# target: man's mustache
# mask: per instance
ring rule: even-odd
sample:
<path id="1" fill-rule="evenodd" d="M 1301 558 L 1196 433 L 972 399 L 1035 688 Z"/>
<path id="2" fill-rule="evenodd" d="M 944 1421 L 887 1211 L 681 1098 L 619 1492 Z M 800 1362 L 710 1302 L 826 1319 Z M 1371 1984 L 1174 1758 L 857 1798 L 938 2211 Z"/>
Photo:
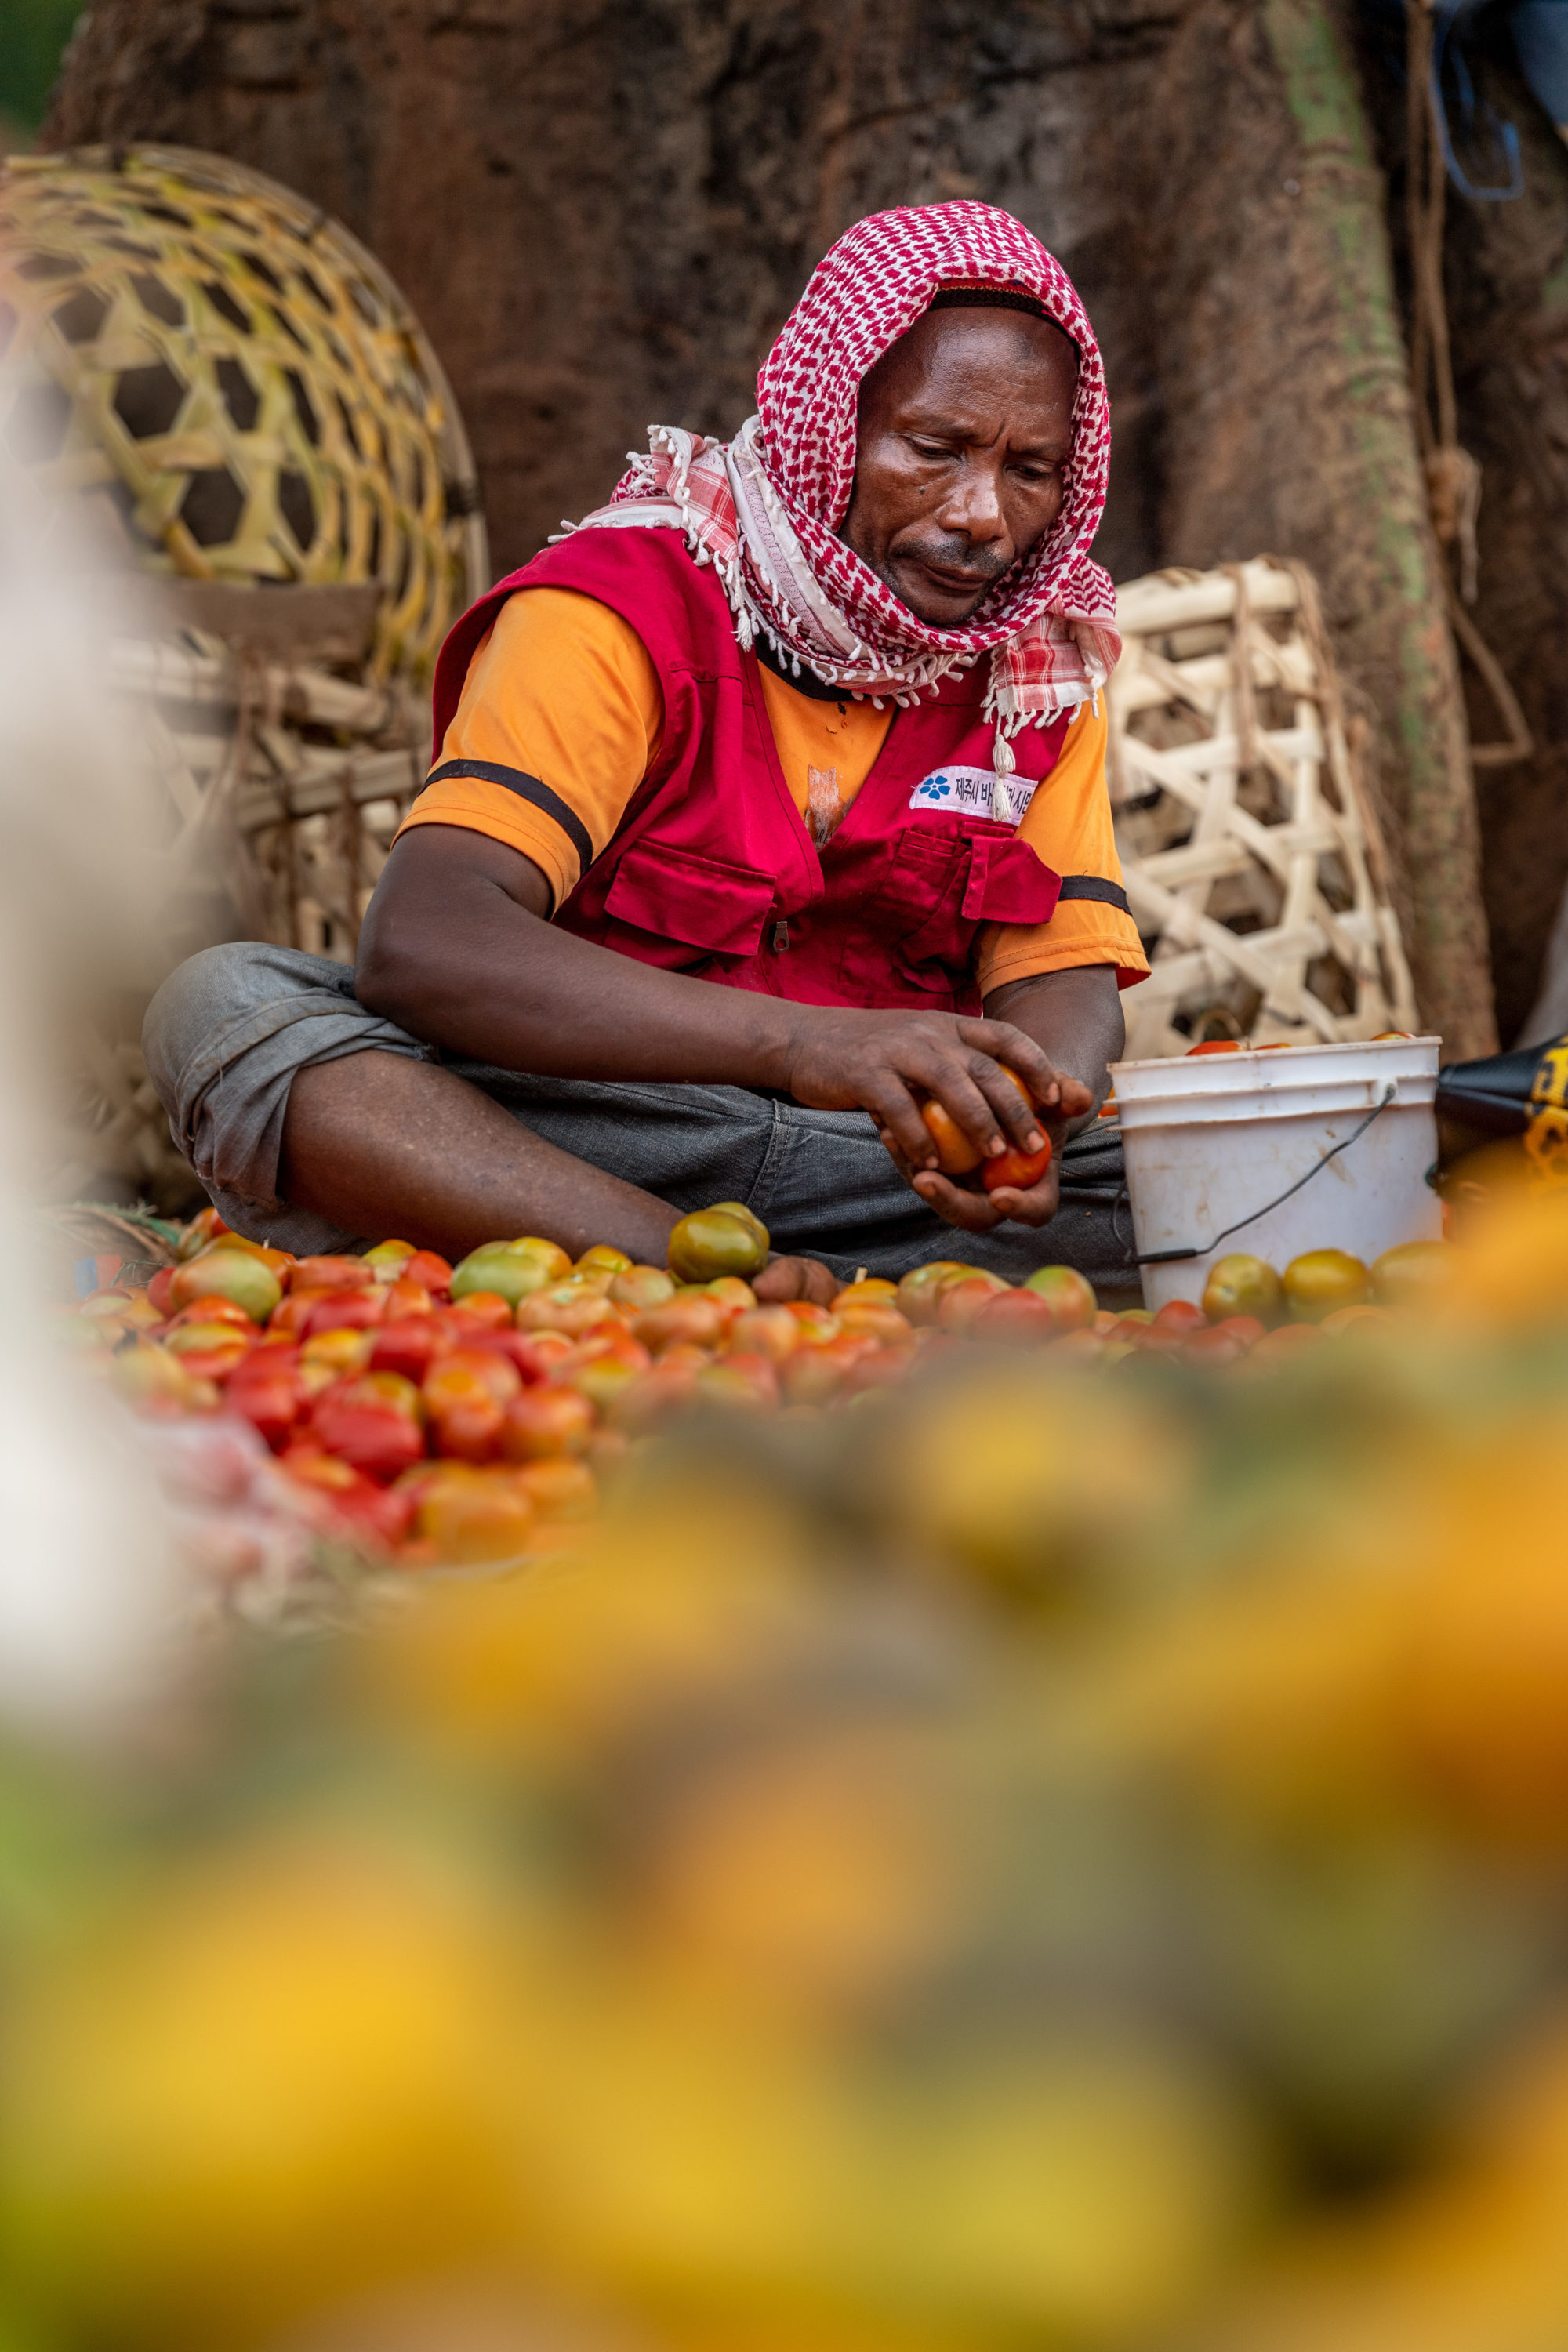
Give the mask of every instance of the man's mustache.
<path id="1" fill-rule="evenodd" d="M 1007 568 L 1009 559 L 998 551 L 973 550 L 961 538 L 944 537 L 916 542 L 900 549 L 900 553 L 943 571 L 962 574 L 966 581 L 990 585 L 1000 578 Z"/>

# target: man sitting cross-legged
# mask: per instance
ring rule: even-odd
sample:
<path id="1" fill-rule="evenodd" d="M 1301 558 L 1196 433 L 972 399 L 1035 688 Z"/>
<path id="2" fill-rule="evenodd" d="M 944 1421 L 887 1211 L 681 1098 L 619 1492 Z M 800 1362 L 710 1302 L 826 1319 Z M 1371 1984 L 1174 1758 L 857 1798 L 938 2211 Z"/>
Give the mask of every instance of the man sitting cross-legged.
<path id="1" fill-rule="evenodd" d="M 1102 685 L 1118 650 L 1110 583 L 1087 555 L 1103 505 L 1110 436 L 1102 370 L 1089 324 L 1060 266 L 1009 215 L 968 201 L 870 217 L 824 258 L 761 371 L 758 414 L 728 446 L 658 429 L 606 507 L 484 597 L 451 633 L 437 672 L 437 762 L 394 847 L 366 916 L 356 971 L 272 946 L 218 947 L 181 967 L 148 1013 L 147 1060 L 176 1136 L 229 1223 L 302 1251 L 395 1234 L 451 1253 L 530 1231 L 578 1252 L 597 1240 L 659 1263 L 678 1215 L 717 1198 L 744 1199 L 771 1228 L 780 1254 L 756 1286 L 775 1298 L 944 1255 L 1018 1277 L 1057 1258 L 1104 1274 L 1120 1261 L 1104 1213 L 1058 1201 L 1062 1166 L 1100 1172 L 1090 1126 L 1123 1037 L 1117 990 L 1148 970 L 1121 887 L 1104 775 Z M 942 1175 L 919 1106 L 933 1095 L 982 1152 L 1056 1146 L 1040 1181 L 989 1192 Z"/>

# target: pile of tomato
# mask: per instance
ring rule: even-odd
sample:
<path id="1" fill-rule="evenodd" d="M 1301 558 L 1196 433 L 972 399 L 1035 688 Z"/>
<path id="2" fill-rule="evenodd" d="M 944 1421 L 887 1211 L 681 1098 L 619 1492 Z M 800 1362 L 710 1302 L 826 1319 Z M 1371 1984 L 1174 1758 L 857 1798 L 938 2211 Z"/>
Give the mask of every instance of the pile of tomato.
<path id="1" fill-rule="evenodd" d="M 1149 1350 L 1220 1363 L 1286 1351 L 1309 1333 L 1370 1312 L 1399 1290 L 1400 1265 L 1439 1244 L 1393 1254 L 1370 1274 L 1339 1252 L 1316 1253 L 1278 1276 L 1260 1260 L 1234 1256 L 1215 1266 L 1203 1308 L 1178 1301 L 1153 1314 L 1101 1312 L 1085 1277 L 1065 1266 L 1040 1268 L 1020 1287 L 959 1260 L 929 1263 L 894 1281 L 859 1278 L 825 1305 L 760 1303 L 747 1277 L 767 1262 L 767 1231 L 739 1203 L 723 1203 L 683 1219 L 672 1233 L 668 1267 L 638 1264 L 611 1246 L 590 1247 L 574 1264 L 556 1244 L 534 1236 L 487 1244 L 458 1263 L 394 1239 L 358 1255 L 298 1256 L 244 1239 L 207 1210 L 184 1231 L 178 1261 L 143 1288 L 105 1287 L 86 1299 L 76 1324 L 121 1396 L 145 1415 L 236 1415 L 260 1434 L 288 1477 L 361 1549 L 403 1566 L 491 1562 L 570 1547 L 595 1510 L 599 1486 L 637 1439 L 689 1403 L 769 1412 L 839 1406 L 902 1381 L 915 1366 L 963 1341 L 1051 1346 L 1108 1364 Z"/>

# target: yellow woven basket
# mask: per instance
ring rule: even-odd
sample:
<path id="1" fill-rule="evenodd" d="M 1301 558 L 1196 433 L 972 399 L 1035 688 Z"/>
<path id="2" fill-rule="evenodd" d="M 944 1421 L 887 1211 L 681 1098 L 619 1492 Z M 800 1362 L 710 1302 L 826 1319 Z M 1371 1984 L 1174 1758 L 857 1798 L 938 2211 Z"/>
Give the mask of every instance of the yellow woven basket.
<path id="1" fill-rule="evenodd" d="M 417 320 L 374 257 L 339 225 L 264 175 L 217 156 L 154 145 L 10 159 L 0 171 L 0 354 L 7 362 L 0 436 L 47 489 L 69 488 L 100 503 L 104 520 L 146 570 L 226 583 L 375 583 L 383 589 L 370 675 L 425 678 L 452 617 L 489 583 L 488 556 L 471 457 L 447 383 Z"/>

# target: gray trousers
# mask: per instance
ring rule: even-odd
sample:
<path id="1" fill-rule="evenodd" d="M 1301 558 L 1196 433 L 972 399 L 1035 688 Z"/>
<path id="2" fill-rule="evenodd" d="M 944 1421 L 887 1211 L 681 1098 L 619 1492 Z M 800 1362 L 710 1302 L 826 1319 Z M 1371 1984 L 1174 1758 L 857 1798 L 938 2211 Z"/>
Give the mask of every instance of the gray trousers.
<path id="1" fill-rule="evenodd" d="M 212 948 L 186 961 L 163 983 L 149 1009 L 142 1036 L 150 1076 L 169 1118 L 172 1134 L 225 1220 L 239 1233 L 300 1253 L 363 1247 L 367 1241 L 289 1203 L 279 1192 L 281 1138 L 289 1088 L 296 1072 L 369 1049 L 437 1062 L 484 1092 L 534 1134 L 687 1212 L 721 1199 L 742 1199 L 767 1223 L 776 1250 L 816 1256 L 846 1280 L 860 1266 L 894 1278 L 921 1262 L 946 1256 L 984 1265 L 1016 1282 L 1042 1264 L 1069 1263 L 1110 1294 L 1137 1288 L 1105 1201 L 1069 1201 L 1043 1232 L 1005 1223 L 985 1236 L 968 1236 L 937 1219 L 898 1173 L 865 1113 L 821 1111 L 732 1086 L 597 1082 L 531 1076 L 447 1055 L 358 1004 L 349 967 L 302 952 L 248 942 Z M 1111 1191 L 1121 1180 L 1120 1141 L 1090 1132 L 1068 1145 L 1062 1173 L 1069 1185 Z"/>

